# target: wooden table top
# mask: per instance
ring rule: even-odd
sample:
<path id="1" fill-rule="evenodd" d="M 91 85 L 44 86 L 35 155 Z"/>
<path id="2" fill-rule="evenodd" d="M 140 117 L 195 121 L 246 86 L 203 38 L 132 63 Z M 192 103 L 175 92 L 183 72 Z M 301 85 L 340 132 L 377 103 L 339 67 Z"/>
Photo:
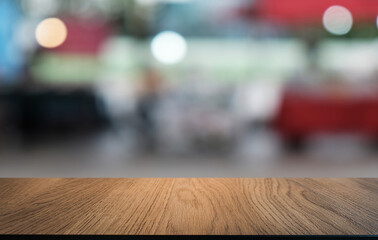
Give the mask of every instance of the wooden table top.
<path id="1" fill-rule="evenodd" d="M 378 179 L 309 179 L 287 178 L 143 178 L 103 179 L 30 179 L 0 179 L 0 234 L 137 234 L 148 235 L 152 234 L 199 235 L 205 234 L 222 235 L 337 235 L 341 234 L 354 235 L 378 235 Z"/>

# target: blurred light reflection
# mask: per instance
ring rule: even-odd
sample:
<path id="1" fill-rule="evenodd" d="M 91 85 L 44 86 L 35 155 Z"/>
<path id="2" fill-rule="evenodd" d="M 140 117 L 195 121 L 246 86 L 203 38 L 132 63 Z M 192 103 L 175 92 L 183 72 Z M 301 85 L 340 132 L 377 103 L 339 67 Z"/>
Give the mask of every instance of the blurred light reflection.
<path id="1" fill-rule="evenodd" d="M 43 47 L 48 48 L 54 48 L 60 46 L 66 40 L 67 36 L 67 28 L 63 21 L 57 18 L 48 18 L 39 23 L 39 24 L 36 29 L 35 35 L 36 35 L 37 42 Z"/>
<path id="2" fill-rule="evenodd" d="M 185 57 L 187 50 L 187 44 L 185 39 L 179 34 L 175 32 L 169 31 L 164 31 L 155 36 L 152 40 L 151 45 L 151 50 L 154 57 L 159 61 L 166 64 L 174 64 L 180 62 Z"/>
<path id="3" fill-rule="evenodd" d="M 353 23 L 353 19 L 352 15 L 348 9 L 344 7 L 335 5 L 328 8 L 325 12 L 323 16 L 323 23 L 326 30 L 331 33 L 337 35 L 342 35 L 346 34 L 351 30 Z"/>

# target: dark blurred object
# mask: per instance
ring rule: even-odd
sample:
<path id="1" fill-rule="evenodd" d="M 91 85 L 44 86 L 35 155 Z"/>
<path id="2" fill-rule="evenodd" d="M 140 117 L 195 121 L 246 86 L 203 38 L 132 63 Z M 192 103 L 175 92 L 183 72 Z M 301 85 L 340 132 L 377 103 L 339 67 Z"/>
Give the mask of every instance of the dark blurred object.
<path id="1" fill-rule="evenodd" d="M 46 136 L 62 136 L 71 135 L 84 132 L 92 131 L 106 125 L 108 121 L 107 120 L 100 102 L 94 94 L 88 91 L 83 90 L 79 90 L 63 93 L 51 90 L 41 91 L 36 92 L 24 90 L 5 92 L 1 94 L 2 119 L 2 123 L 0 127 L 13 129 L 19 133 L 24 139 Z"/>

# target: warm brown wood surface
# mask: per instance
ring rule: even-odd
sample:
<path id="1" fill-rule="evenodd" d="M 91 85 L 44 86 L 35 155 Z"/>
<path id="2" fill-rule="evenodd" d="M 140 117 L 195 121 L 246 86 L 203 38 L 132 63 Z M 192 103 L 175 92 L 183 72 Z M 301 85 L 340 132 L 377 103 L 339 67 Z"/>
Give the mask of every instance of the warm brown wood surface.
<path id="1" fill-rule="evenodd" d="M 365 235 L 378 234 L 378 179 L 284 179 L 268 178 L 264 179 L 196 178 L 191 179 L 141 178 L 139 179 L 0 179 L 0 234 L 249 234 L 352 234 Z"/>

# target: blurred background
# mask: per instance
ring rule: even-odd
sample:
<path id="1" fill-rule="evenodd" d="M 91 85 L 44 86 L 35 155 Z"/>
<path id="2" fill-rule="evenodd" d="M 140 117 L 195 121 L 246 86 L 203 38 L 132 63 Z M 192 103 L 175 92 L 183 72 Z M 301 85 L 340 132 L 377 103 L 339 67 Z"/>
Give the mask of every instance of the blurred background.
<path id="1" fill-rule="evenodd" d="M 378 0 L 104 0 L 0 0 L 0 177 L 378 177 Z"/>

